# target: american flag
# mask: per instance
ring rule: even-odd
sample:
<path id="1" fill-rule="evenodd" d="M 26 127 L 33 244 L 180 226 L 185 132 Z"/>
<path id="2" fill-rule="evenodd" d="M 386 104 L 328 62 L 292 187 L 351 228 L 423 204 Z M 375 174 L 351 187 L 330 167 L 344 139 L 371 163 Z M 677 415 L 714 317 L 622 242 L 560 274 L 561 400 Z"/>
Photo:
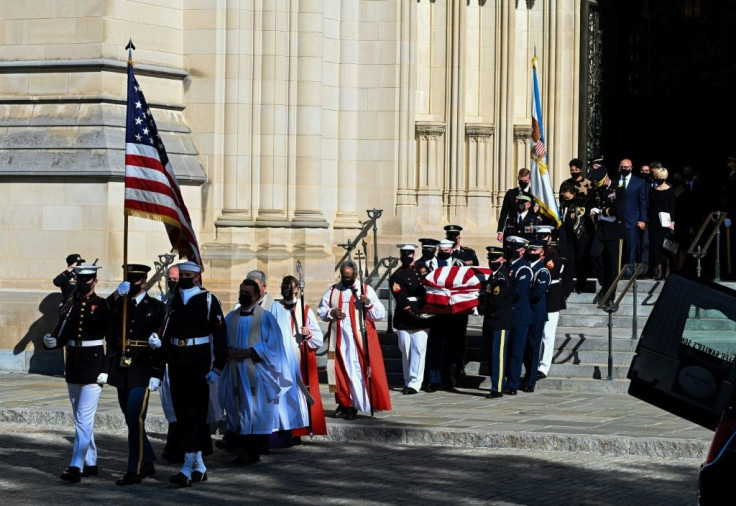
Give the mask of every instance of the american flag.
<path id="1" fill-rule="evenodd" d="M 490 268 L 467 266 L 448 266 L 435 268 L 423 281 L 426 291 L 426 297 L 425 304 L 422 308 L 424 312 L 434 314 L 469 314 L 478 304 L 478 299 L 481 282 L 487 279 L 492 273 Z"/>
<path id="2" fill-rule="evenodd" d="M 164 222 L 173 250 L 177 250 L 181 257 L 185 257 L 201 265 L 201 259 L 197 240 L 193 230 L 190 217 L 181 194 L 179 185 L 154 120 L 152 112 L 134 75 L 132 55 L 129 51 L 128 68 L 128 84 L 126 136 L 125 214 Z"/>

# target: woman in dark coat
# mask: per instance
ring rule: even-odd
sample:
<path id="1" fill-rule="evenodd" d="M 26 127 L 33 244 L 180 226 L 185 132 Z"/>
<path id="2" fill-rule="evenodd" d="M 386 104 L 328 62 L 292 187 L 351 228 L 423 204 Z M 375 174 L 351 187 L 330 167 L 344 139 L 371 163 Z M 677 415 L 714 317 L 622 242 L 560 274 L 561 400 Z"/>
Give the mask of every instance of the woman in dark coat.
<path id="1" fill-rule="evenodd" d="M 659 280 L 664 279 L 669 272 L 669 253 L 663 249 L 664 238 L 674 238 L 675 218 L 675 200 L 676 196 L 673 188 L 666 182 L 668 174 L 667 168 L 655 168 L 652 173 L 655 185 L 649 192 L 648 220 L 650 244 L 650 265 L 655 267 L 655 279 Z"/>

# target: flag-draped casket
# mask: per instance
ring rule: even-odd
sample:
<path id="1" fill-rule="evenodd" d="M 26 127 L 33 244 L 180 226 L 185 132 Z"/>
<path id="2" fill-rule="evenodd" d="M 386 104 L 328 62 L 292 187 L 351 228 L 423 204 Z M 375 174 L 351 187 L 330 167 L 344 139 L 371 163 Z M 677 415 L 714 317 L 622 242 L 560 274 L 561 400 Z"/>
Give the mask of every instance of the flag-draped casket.
<path id="1" fill-rule="evenodd" d="M 490 268 L 471 266 L 451 266 L 449 267 L 440 267 L 430 272 L 423 281 L 426 291 L 426 301 L 422 310 L 426 313 L 435 314 L 470 314 L 478 304 L 479 291 L 482 281 L 486 280 L 493 272 Z"/>

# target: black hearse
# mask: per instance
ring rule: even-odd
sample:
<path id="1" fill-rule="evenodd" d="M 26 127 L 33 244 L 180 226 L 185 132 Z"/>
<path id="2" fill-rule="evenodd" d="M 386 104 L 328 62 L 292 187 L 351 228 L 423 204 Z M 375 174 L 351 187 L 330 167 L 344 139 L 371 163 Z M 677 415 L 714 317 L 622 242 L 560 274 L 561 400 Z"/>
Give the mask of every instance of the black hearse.
<path id="1" fill-rule="evenodd" d="M 676 415 L 715 431 L 706 461 L 701 467 L 699 479 L 699 496 L 701 505 L 722 503 L 723 498 L 731 496 L 733 487 L 730 482 L 736 471 L 736 360 L 736 291 L 722 285 L 673 272 L 667 279 L 645 326 L 628 374 L 630 381 L 629 394 Z"/>

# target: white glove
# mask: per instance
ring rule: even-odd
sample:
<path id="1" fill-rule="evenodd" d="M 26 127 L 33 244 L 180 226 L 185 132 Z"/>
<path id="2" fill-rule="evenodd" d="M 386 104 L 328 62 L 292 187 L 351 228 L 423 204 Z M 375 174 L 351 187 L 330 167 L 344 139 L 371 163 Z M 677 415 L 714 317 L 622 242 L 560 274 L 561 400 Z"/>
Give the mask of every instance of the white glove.
<path id="1" fill-rule="evenodd" d="M 130 282 L 126 281 L 122 281 L 118 286 L 117 289 L 117 293 L 121 296 L 126 295 L 130 290 Z"/>
<path id="2" fill-rule="evenodd" d="M 43 338 L 43 342 L 45 347 L 48 348 L 55 348 L 57 344 L 57 339 L 50 334 L 51 333 L 46 333 Z"/>
<path id="3" fill-rule="evenodd" d="M 206 380 L 209 385 L 211 385 L 217 383 L 219 376 L 217 373 L 211 370 L 206 376 Z"/>
<path id="4" fill-rule="evenodd" d="M 148 340 L 149 346 L 153 349 L 157 349 L 161 347 L 162 343 L 157 333 L 153 332 L 155 333 L 152 333 Z"/>
<path id="5" fill-rule="evenodd" d="M 100 385 L 101 386 L 107 383 L 108 378 L 108 374 L 106 373 L 100 373 L 97 378 L 96 383 Z"/>
<path id="6" fill-rule="evenodd" d="M 149 384 L 148 389 L 152 392 L 156 391 L 161 385 L 161 380 L 155 377 L 151 377 L 149 380 Z"/>

